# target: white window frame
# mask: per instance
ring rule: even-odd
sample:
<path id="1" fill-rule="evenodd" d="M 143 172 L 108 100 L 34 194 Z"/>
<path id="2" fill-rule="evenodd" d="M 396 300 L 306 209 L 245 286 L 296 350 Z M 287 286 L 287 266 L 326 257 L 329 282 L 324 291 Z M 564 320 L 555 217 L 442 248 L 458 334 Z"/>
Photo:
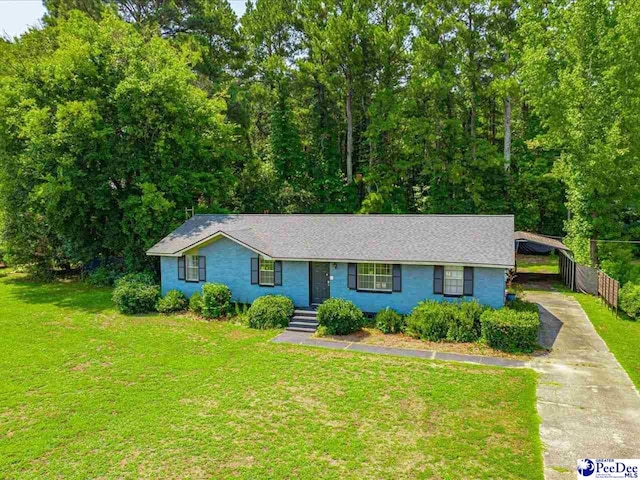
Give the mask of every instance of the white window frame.
<path id="1" fill-rule="evenodd" d="M 455 296 L 464 296 L 464 266 L 444 266 L 443 291 L 444 295 Z"/>
<path id="2" fill-rule="evenodd" d="M 258 271 L 259 281 L 259 285 L 264 286 L 275 286 L 275 260 L 266 259 L 261 256 L 259 258 L 259 267 Z M 264 265 L 268 268 L 263 268 Z"/>
<path id="3" fill-rule="evenodd" d="M 185 280 L 188 282 L 200 282 L 199 273 L 199 255 L 185 255 Z"/>
<path id="4" fill-rule="evenodd" d="M 365 263 L 358 263 L 356 269 L 356 280 L 357 290 L 380 292 L 392 292 L 393 286 L 393 264 Z M 370 270 L 373 265 L 373 273 L 362 273 L 364 269 Z M 387 285 L 384 287 L 381 285 Z"/>

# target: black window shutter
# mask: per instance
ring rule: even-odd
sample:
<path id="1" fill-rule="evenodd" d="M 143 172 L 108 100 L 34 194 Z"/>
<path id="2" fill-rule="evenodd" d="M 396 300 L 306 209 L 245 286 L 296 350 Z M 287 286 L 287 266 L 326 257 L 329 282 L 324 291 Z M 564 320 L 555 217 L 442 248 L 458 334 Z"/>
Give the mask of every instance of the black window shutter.
<path id="1" fill-rule="evenodd" d="M 434 266 L 433 290 L 433 294 L 443 294 L 444 272 L 444 267 L 439 265 Z"/>
<path id="2" fill-rule="evenodd" d="M 202 282 L 206 282 L 206 256 L 199 256 L 198 258 L 199 274 L 199 281 Z"/>
<path id="3" fill-rule="evenodd" d="M 178 260 L 178 280 L 185 280 L 185 258 L 186 257 L 182 256 L 177 258 L 177 262 Z"/>
<path id="4" fill-rule="evenodd" d="M 464 276 L 463 291 L 463 295 L 468 296 L 472 296 L 474 292 L 474 267 L 464 267 Z"/>
<path id="5" fill-rule="evenodd" d="M 251 260 L 251 284 L 258 284 L 259 282 L 259 258 L 257 257 L 252 257 Z"/>
<path id="6" fill-rule="evenodd" d="M 349 263 L 348 266 L 348 288 L 353 290 L 357 289 L 357 264 L 353 263 Z"/>
<path id="7" fill-rule="evenodd" d="M 278 286 L 283 284 L 282 283 L 282 262 L 280 261 L 275 261 L 274 264 L 274 285 Z"/>
<path id="8" fill-rule="evenodd" d="M 394 264 L 392 268 L 393 277 L 392 278 L 392 291 L 397 292 L 402 292 L 402 266 L 399 264 Z"/>

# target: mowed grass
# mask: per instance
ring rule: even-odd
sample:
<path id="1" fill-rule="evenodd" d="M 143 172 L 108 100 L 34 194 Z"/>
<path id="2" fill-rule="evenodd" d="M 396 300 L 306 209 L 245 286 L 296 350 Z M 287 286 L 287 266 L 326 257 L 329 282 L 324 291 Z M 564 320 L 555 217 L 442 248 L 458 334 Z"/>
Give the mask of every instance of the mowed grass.
<path id="1" fill-rule="evenodd" d="M 431 478 L 542 479 L 542 465 L 535 400 L 535 374 L 529 370 L 503 369 L 317 349 L 268 343 L 277 331 L 256 331 L 224 322 L 207 322 L 183 316 L 124 316 L 113 312 L 109 289 L 96 289 L 76 283 L 34 284 L 9 275 L 0 282 L 0 478 L 88 478 Z"/>
<path id="2" fill-rule="evenodd" d="M 558 256 L 553 254 L 549 255 L 529 255 L 517 254 L 516 257 L 517 271 L 521 273 L 536 273 L 559 274 L 559 263 Z"/>
<path id="3" fill-rule="evenodd" d="M 570 292 L 563 286 L 564 293 L 572 296 L 577 299 L 597 331 L 621 365 L 627 372 L 638 389 L 640 389 L 640 349 L 638 345 L 640 338 L 640 322 L 631 319 L 620 310 L 618 317 L 610 310 L 596 297 L 585 294 Z"/>

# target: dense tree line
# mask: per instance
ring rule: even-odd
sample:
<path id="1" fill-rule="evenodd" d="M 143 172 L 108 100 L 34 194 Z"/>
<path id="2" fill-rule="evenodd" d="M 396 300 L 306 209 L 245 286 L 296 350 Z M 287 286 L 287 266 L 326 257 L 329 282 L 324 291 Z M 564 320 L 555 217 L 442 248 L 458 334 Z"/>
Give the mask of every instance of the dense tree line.
<path id="1" fill-rule="evenodd" d="M 238 20 L 226 0 L 46 0 L 45 27 L 0 45 L 0 147 L 3 244 L 16 261 L 48 268 L 81 263 L 100 256 L 125 257 L 131 269 L 144 266 L 144 250 L 183 219 L 185 206 L 204 212 L 515 213 L 517 228 L 557 235 L 565 234 L 583 261 L 597 254 L 615 270 L 633 253 L 628 247 L 590 249 L 588 240 L 640 237 L 640 163 L 638 159 L 640 118 L 640 0 L 609 2 L 602 0 L 417 0 L 256 0 Z"/>

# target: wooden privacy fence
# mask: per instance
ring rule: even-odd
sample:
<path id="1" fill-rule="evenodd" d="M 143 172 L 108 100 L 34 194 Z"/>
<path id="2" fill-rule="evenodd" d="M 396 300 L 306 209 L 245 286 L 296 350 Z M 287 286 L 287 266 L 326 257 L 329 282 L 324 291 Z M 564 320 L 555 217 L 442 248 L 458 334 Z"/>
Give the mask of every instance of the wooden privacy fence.
<path id="1" fill-rule="evenodd" d="M 620 287 L 619 282 L 598 269 L 583 265 L 578 263 L 564 251 L 559 251 L 559 266 L 560 276 L 564 284 L 573 291 L 591 294 L 600 297 L 608 307 L 618 313 L 618 296 Z"/>
<path id="2" fill-rule="evenodd" d="M 597 295 L 605 302 L 610 309 L 614 310 L 617 317 L 618 311 L 618 298 L 620 286 L 618 281 L 612 278 L 603 272 L 602 271 L 598 271 L 597 281 L 598 291 Z"/>

